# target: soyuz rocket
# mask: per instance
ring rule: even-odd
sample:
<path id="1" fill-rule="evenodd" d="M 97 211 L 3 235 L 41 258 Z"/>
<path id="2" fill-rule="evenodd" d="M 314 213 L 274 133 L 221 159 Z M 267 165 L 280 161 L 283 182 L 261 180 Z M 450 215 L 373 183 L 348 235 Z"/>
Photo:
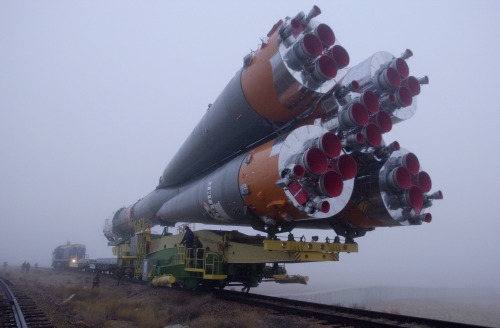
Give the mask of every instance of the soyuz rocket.
<path id="1" fill-rule="evenodd" d="M 115 212 L 105 223 L 104 233 L 110 242 L 125 239 L 133 235 L 135 223 L 145 218 L 157 225 L 171 226 L 178 222 L 247 226 L 272 234 L 289 231 L 295 228 L 333 229 L 337 235 L 352 239 L 378 227 L 419 225 L 433 218 L 428 211 L 435 199 L 442 199 L 442 191 L 431 192 L 432 182 L 428 173 L 422 169 L 417 156 L 394 141 L 387 144 L 382 137 L 396 124 L 411 118 L 416 112 L 416 99 L 428 78 L 411 75 L 407 61 L 414 54 L 408 49 L 398 57 L 386 52 L 378 52 L 350 68 L 348 52 L 337 42 L 333 29 L 315 19 L 322 11 L 315 5 L 308 14 L 301 12 L 276 23 L 256 50 L 243 57 L 243 65 L 208 109 L 205 114 L 163 172 L 155 189 L 136 203 Z"/>

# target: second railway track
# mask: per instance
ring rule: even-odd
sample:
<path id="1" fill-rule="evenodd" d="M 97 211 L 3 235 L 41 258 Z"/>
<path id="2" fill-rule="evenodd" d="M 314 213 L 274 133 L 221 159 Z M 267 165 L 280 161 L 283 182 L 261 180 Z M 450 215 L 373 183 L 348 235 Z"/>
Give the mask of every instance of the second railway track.
<path id="1" fill-rule="evenodd" d="M 482 327 L 474 325 L 403 315 L 337 306 L 300 301 L 256 294 L 252 294 L 230 291 L 220 291 L 215 294 L 217 298 L 265 308 L 279 312 L 289 314 L 316 319 L 325 325 L 348 327 L 411 327 L 415 328 L 434 327 L 446 327 L 463 328 Z"/>

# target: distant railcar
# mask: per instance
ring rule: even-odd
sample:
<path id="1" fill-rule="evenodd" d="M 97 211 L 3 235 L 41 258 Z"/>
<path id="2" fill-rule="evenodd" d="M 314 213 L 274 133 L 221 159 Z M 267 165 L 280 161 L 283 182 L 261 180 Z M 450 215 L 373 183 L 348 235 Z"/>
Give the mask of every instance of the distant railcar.
<path id="1" fill-rule="evenodd" d="M 52 262 L 52 267 L 57 269 L 61 268 L 78 268 L 80 262 L 86 259 L 86 246 L 83 244 L 72 244 L 68 242 L 67 244 L 56 247 L 53 253 Z"/>

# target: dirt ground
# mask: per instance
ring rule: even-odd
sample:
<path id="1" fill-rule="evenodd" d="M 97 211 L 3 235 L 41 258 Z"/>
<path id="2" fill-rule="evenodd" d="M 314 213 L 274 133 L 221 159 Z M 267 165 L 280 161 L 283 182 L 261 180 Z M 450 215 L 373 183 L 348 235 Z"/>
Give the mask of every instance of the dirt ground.
<path id="1" fill-rule="evenodd" d="M 100 275 L 100 283 L 98 287 L 92 288 L 93 275 L 84 273 L 57 271 L 50 268 L 39 268 L 36 272 L 32 269 L 30 273 L 22 273 L 20 269 L 12 268 L 0 273 L 4 277 L 13 284 L 22 288 L 37 304 L 56 328 L 77 327 L 109 327 L 113 328 L 132 327 L 201 327 L 205 328 L 216 327 L 284 327 L 288 328 L 301 327 L 323 327 L 319 323 L 299 317 L 293 317 L 275 314 L 264 310 L 214 299 L 210 294 L 184 291 L 167 288 L 156 288 L 126 281 L 120 286 L 115 278 L 104 275 Z"/>
<path id="2" fill-rule="evenodd" d="M 0 275 L 22 289 L 32 298 L 56 328 L 75 327 L 79 328 L 94 327 L 119 328 L 142 327 L 160 327 L 183 328 L 189 327 L 218 328 L 230 327 L 235 328 L 265 327 L 281 328 L 324 327 L 319 322 L 299 317 L 277 314 L 262 309 L 215 299 L 209 293 L 191 292 L 169 288 L 157 288 L 125 281 L 119 285 L 115 277 L 100 275 L 100 285 L 92 289 L 94 275 L 83 273 L 54 270 L 50 268 L 40 268 L 36 272 L 32 269 L 30 273 L 22 273 L 20 269 L 12 267 L 5 271 L 0 271 Z M 423 300 L 419 303 L 415 300 L 398 300 L 397 304 L 389 301 L 366 304 L 366 309 L 418 316 L 482 325 L 490 327 L 498 327 L 498 311 L 493 307 L 480 307 L 481 312 L 468 303 L 464 304 Z M 477 306 L 481 305 L 478 299 Z"/>

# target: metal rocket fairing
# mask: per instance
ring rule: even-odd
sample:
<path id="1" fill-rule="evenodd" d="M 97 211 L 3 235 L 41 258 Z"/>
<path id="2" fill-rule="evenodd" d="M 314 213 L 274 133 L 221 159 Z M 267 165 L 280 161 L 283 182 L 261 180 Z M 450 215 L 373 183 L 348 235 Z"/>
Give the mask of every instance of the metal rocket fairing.
<path id="1" fill-rule="evenodd" d="M 392 125 L 411 118 L 416 110 L 416 96 L 420 93 L 421 85 L 429 83 L 427 77 L 417 78 L 411 74 L 406 60 L 413 55 L 408 49 L 398 58 L 387 52 L 377 53 L 349 69 L 349 54 L 338 42 L 332 29 L 315 18 L 322 12 L 316 6 L 307 14 L 301 12 L 294 17 L 278 21 L 263 40 L 258 50 L 246 55 L 240 69 L 213 103 L 165 169 L 155 190 L 129 207 L 119 209 L 105 224 L 104 234 L 111 242 L 127 238 L 134 234 L 134 223 L 141 219 L 148 219 L 159 225 L 172 225 L 178 222 L 251 226 L 255 229 L 272 233 L 300 228 L 334 229 L 337 234 L 347 237 L 357 237 L 376 227 L 413 225 L 431 221 L 431 214 L 427 212 L 434 200 L 443 198 L 441 191 L 430 193 L 432 183 L 429 174 L 421 169 L 417 156 L 394 142 L 386 144 L 382 135 L 392 130 Z"/>

